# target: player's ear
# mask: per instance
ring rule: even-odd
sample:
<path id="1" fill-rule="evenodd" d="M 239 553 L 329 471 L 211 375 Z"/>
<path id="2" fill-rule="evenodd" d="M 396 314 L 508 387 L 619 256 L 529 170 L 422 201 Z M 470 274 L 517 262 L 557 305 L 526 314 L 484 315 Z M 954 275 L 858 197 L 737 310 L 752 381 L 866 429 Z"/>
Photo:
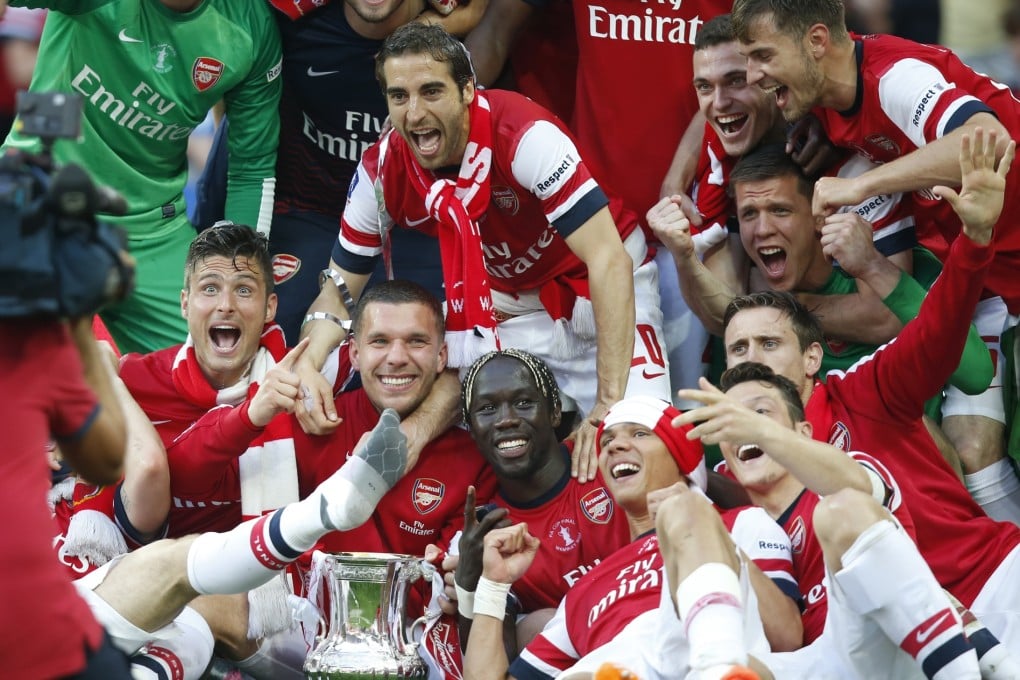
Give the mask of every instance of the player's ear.
<path id="1" fill-rule="evenodd" d="M 817 23 L 808 28 L 806 35 L 806 40 L 808 53 L 816 60 L 823 56 L 830 42 L 830 36 L 828 27 L 821 23 Z"/>
<path id="2" fill-rule="evenodd" d="M 823 350 L 820 344 L 816 342 L 810 345 L 803 353 L 805 375 L 813 377 L 820 371 L 823 354 Z"/>
<path id="3" fill-rule="evenodd" d="M 795 423 L 794 428 L 797 432 L 811 439 L 813 431 L 813 427 L 810 422 L 805 420 Z"/>
<path id="4" fill-rule="evenodd" d="M 465 104 L 470 104 L 473 100 L 475 96 L 475 83 L 473 78 L 469 79 L 462 90 L 462 99 Z"/>

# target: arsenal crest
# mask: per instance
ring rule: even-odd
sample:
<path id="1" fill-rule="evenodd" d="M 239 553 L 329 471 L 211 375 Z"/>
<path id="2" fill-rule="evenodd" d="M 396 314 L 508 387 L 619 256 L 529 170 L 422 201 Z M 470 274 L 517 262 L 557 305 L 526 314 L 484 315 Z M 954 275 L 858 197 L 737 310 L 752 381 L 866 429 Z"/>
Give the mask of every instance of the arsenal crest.
<path id="1" fill-rule="evenodd" d="M 416 510 L 423 515 L 430 513 L 438 507 L 443 499 L 445 494 L 445 485 L 437 480 L 430 478 L 417 478 L 412 489 L 412 502 Z"/>
<path id="2" fill-rule="evenodd" d="M 273 256 L 272 261 L 272 268 L 274 281 L 275 285 L 279 285 L 284 282 L 292 278 L 299 270 L 301 266 L 301 261 L 298 257 L 288 254 L 278 254 Z"/>
<path id="3" fill-rule="evenodd" d="M 848 427 L 839 420 L 832 426 L 828 443 L 844 451 L 850 451 L 851 445 L 851 439 Z"/>
<path id="4" fill-rule="evenodd" d="M 194 63 L 192 71 L 193 83 L 200 92 L 203 92 L 216 84 L 222 74 L 224 67 L 223 63 L 211 57 L 198 57 Z"/>
<path id="5" fill-rule="evenodd" d="M 802 517 L 797 517 L 789 533 L 793 554 L 799 554 L 803 551 L 806 531 Z"/>
<path id="6" fill-rule="evenodd" d="M 510 187 L 504 186 L 491 186 L 491 195 L 492 199 L 500 210 L 511 215 L 516 215 L 520 207 L 518 198 L 516 194 Z"/>
<path id="7" fill-rule="evenodd" d="M 599 524 L 607 524 L 613 515 L 614 504 L 608 493 L 604 487 L 600 487 L 589 492 L 580 499 L 580 506 L 583 513 L 590 521 Z"/>

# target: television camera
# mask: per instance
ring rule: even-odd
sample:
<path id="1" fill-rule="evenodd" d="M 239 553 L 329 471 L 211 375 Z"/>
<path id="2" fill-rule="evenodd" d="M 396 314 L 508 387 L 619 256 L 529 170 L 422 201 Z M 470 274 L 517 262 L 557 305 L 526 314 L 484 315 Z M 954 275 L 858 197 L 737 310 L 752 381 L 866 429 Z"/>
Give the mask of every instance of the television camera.
<path id="1" fill-rule="evenodd" d="M 77 139 L 80 134 L 82 98 L 75 94 L 18 92 L 17 104 L 19 132 L 41 140 L 41 151 L 32 154 L 13 148 L 0 157 L 0 318 L 46 315 L 70 317 L 92 314 L 104 305 L 125 298 L 134 286 L 134 266 L 125 252 L 125 237 L 121 229 L 97 219 L 97 213 L 122 214 L 127 211 L 125 201 L 114 191 L 96 185 L 84 169 L 72 163 L 57 168 L 52 161 L 52 145 L 56 139 Z"/>

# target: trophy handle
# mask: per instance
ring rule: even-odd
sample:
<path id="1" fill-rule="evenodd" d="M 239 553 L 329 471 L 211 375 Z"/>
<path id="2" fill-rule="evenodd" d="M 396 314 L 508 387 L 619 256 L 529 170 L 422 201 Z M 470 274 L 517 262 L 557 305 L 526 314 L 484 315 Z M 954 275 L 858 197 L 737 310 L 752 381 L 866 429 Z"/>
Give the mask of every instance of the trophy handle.
<path id="1" fill-rule="evenodd" d="M 403 644 L 408 646 L 417 644 L 416 638 L 421 640 L 426 629 L 427 618 L 424 614 L 416 619 L 402 631 L 403 640 Z"/>

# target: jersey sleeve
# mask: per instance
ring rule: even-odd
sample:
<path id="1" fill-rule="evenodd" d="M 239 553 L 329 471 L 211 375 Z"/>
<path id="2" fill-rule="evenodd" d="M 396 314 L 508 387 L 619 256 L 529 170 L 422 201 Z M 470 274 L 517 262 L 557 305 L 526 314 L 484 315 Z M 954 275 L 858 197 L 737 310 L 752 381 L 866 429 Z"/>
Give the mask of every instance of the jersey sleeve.
<path id="1" fill-rule="evenodd" d="M 726 229 L 732 210 L 732 202 L 727 193 L 727 173 L 722 158 L 710 142 L 715 133 L 707 123 L 697 171 L 694 199 L 698 211 L 702 219 L 702 226 L 691 225 L 692 235 L 706 231 L 716 225 Z"/>
<path id="2" fill-rule="evenodd" d="M 839 212 L 855 212 L 873 225 L 873 241 L 877 251 L 887 257 L 912 248 L 917 245 L 916 229 L 912 201 L 902 193 L 872 195 L 856 205 L 842 207 Z M 854 154 L 841 164 L 836 172 L 836 176 L 842 178 L 851 178 L 856 177 L 878 166 L 860 154 Z"/>
<path id="3" fill-rule="evenodd" d="M 382 252 L 382 238 L 381 229 L 390 229 L 394 222 L 384 213 L 380 215 L 374 184 L 375 172 L 370 172 L 366 163 L 376 162 L 378 146 L 373 146 L 362 158 L 352 179 L 348 192 L 347 200 L 340 223 L 340 233 L 332 252 L 332 258 L 342 269 L 359 274 L 367 274 L 373 271 L 377 259 Z"/>
<path id="4" fill-rule="evenodd" d="M 231 121 L 228 131 L 229 162 L 227 195 L 225 212 L 228 219 L 254 227 L 262 233 L 268 234 L 272 216 L 275 181 L 276 149 L 278 145 L 280 126 L 278 108 L 282 84 L 280 76 L 282 64 L 281 44 L 277 27 L 268 7 L 263 3 L 253 3 L 252 17 L 251 44 L 255 57 L 248 77 L 224 95 L 226 110 Z"/>
<path id="5" fill-rule="evenodd" d="M 935 282 L 921 306 L 920 312 L 895 339 L 855 364 L 846 372 L 855 374 L 854 381 L 844 381 L 838 371 L 827 377 L 841 383 L 841 389 L 851 389 L 846 395 L 857 411 L 878 416 L 884 421 L 916 418 L 923 410 L 924 402 L 941 389 L 958 363 L 968 337 L 973 311 L 982 292 L 986 270 L 993 256 L 994 248 L 978 246 L 964 235 L 953 242 L 941 276 Z"/>
<path id="6" fill-rule="evenodd" d="M 591 174 L 572 140 L 552 122 L 538 119 L 522 134 L 514 152 L 511 167 L 515 180 L 537 197 L 541 201 L 545 215 L 562 237 L 566 238 L 583 225 L 597 212 L 608 205 L 608 199 Z"/>
<path id="7" fill-rule="evenodd" d="M 933 65 L 916 58 L 906 58 L 897 61 L 881 75 L 879 82 L 879 98 L 882 109 L 893 123 L 919 147 L 944 136 L 961 125 L 974 114 L 981 112 L 993 112 L 990 107 L 949 81 L 941 71 Z"/>
<path id="8" fill-rule="evenodd" d="M 511 664 L 509 670 L 509 675 L 522 680 L 551 680 L 575 664 L 580 656 L 570 639 L 565 612 L 566 597 L 560 603 L 556 612 L 539 635 L 535 637 Z"/>
<path id="9" fill-rule="evenodd" d="M 247 414 L 249 401 L 235 407 L 223 406 L 212 409 L 176 438 L 167 448 L 167 452 L 173 492 L 177 496 L 205 495 L 225 484 L 227 475 L 237 475 L 235 462 L 249 445 L 263 430 L 252 425 Z"/>
<path id="10" fill-rule="evenodd" d="M 750 507 L 739 510 L 730 529 L 734 542 L 749 559 L 767 576 L 771 579 L 784 594 L 799 603 L 801 598 L 797 582 L 793 574 L 792 549 L 789 537 L 779 524 L 773 520 L 762 508 Z"/>

